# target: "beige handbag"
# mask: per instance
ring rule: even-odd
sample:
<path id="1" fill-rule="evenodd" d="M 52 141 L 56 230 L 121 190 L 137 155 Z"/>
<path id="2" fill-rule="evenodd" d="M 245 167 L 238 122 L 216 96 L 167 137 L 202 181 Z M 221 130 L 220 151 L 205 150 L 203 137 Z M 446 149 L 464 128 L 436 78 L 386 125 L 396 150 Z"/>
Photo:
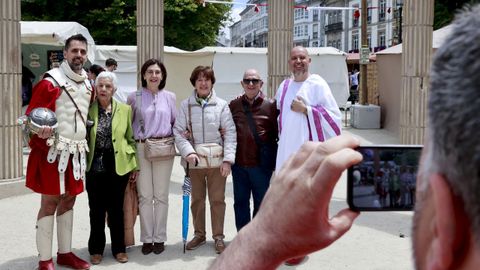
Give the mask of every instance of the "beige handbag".
<path id="1" fill-rule="evenodd" d="M 204 143 L 196 144 L 194 139 L 192 126 L 191 119 L 191 104 L 188 104 L 188 111 L 189 115 L 188 126 L 191 136 L 193 146 L 194 144 L 194 149 L 196 153 L 199 158 L 199 163 L 190 169 L 216 168 L 219 168 L 223 162 L 223 146 L 217 143 Z"/>
<path id="2" fill-rule="evenodd" d="M 204 143 L 202 144 L 197 144 L 194 148 L 199 158 L 199 162 L 195 168 L 216 168 L 220 167 L 223 162 L 223 147 L 216 143 Z"/>
<path id="3" fill-rule="evenodd" d="M 176 153 L 174 142 L 174 136 L 158 139 L 151 138 L 145 140 L 144 149 L 144 154 L 146 159 L 150 161 L 157 161 L 166 160 L 170 159 L 174 157 Z"/>
<path id="4" fill-rule="evenodd" d="M 173 136 L 169 137 L 161 138 L 149 138 L 145 140 L 144 149 L 144 156 L 147 160 L 152 161 L 158 161 L 167 160 L 173 158 L 176 154 L 176 150 L 174 144 L 175 140 Z M 140 127 L 143 134 L 145 134 L 145 128 L 143 116 L 141 112 L 142 102 L 141 94 L 142 95 L 141 89 L 136 91 L 136 96 L 135 113 L 139 120 Z"/>

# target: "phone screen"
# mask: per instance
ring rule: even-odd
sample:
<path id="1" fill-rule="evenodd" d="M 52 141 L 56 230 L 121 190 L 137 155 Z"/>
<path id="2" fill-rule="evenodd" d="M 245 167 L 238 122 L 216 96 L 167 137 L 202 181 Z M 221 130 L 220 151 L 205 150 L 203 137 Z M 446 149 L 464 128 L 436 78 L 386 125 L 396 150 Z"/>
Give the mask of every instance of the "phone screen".
<path id="1" fill-rule="evenodd" d="M 363 161 L 353 166 L 348 169 L 347 194 L 347 200 L 351 209 L 358 211 L 392 211 L 413 210 L 415 203 L 416 180 L 422 146 L 416 145 L 396 145 L 394 146 L 362 146 L 356 149 L 363 155 Z"/>

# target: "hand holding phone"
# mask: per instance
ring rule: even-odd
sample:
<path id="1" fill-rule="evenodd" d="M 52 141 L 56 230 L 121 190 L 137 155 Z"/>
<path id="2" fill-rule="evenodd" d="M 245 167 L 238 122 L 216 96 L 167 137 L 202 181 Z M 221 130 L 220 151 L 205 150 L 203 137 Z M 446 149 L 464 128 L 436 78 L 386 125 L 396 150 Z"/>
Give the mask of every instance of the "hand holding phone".
<path id="1" fill-rule="evenodd" d="M 382 146 L 361 146 L 356 149 L 363 155 L 363 161 L 353 166 L 348 169 L 347 188 L 347 201 L 351 209 L 357 211 L 404 211 L 413 210 L 415 202 L 415 195 L 416 179 L 422 146 L 416 145 L 386 145 Z"/>

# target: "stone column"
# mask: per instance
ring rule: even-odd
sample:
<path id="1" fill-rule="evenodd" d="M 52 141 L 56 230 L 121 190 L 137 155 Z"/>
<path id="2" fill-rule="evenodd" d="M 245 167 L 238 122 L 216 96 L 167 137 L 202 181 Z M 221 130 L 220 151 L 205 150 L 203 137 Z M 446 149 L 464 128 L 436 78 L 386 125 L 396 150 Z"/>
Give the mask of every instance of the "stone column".
<path id="1" fill-rule="evenodd" d="M 140 72 L 141 67 L 146 60 L 152 58 L 159 58 L 163 63 L 164 43 L 164 0 L 136 0 L 137 8 L 137 70 Z"/>
<path id="2" fill-rule="evenodd" d="M 23 171 L 22 136 L 20 128 L 16 121 L 21 113 L 21 73 L 20 10 L 20 0 L 2 0 L 0 3 L 0 112 L 0 183 L 5 182 L 9 182 L 22 179 Z"/>
<path id="3" fill-rule="evenodd" d="M 400 121 L 400 141 L 404 144 L 422 144 L 424 135 L 427 118 L 427 102 L 432 51 L 432 44 L 434 9 L 434 0 L 426 0 L 420 1 L 410 0 L 406 0 L 403 9 L 403 22 L 402 29 L 403 35 L 402 72 L 402 85 L 401 98 Z"/>
<path id="4" fill-rule="evenodd" d="M 288 64 L 289 55 L 293 45 L 293 17 L 294 11 L 293 9 L 294 1 L 288 0 L 268 0 L 268 23 L 269 28 L 268 35 L 268 96 L 273 97 L 275 94 L 278 87 L 283 80 L 290 75 Z"/>

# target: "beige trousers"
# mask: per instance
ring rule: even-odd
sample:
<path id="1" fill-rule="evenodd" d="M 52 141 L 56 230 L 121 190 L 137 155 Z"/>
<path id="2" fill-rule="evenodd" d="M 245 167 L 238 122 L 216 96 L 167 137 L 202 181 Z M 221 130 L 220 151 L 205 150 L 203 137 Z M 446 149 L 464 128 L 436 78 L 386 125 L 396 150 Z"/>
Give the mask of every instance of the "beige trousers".
<path id="1" fill-rule="evenodd" d="M 212 235 L 214 239 L 223 239 L 224 237 L 223 231 L 224 227 L 224 221 L 226 205 L 225 202 L 225 192 L 226 178 L 220 175 L 220 168 L 215 168 L 211 169 L 190 169 L 190 174 L 192 185 L 192 200 L 191 207 L 195 236 L 206 237 L 205 224 L 206 193 L 208 190 L 208 196 L 209 200 L 211 217 Z"/>
<path id="2" fill-rule="evenodd" d="M 139 207 L 141 230 L 140 241 L 144 243 L 163 242 L 167 241 L 167 236 L 166 232 L 168 211 L 168 200 L 170 179 L 173 166 L 174 158 L 168 160 L 151 162 L 144 158 L 144 143 L 137 143 L 137 152 L 140 163 L 140 173 L 137 182 L 137 189 L 139 201 Z"/>

